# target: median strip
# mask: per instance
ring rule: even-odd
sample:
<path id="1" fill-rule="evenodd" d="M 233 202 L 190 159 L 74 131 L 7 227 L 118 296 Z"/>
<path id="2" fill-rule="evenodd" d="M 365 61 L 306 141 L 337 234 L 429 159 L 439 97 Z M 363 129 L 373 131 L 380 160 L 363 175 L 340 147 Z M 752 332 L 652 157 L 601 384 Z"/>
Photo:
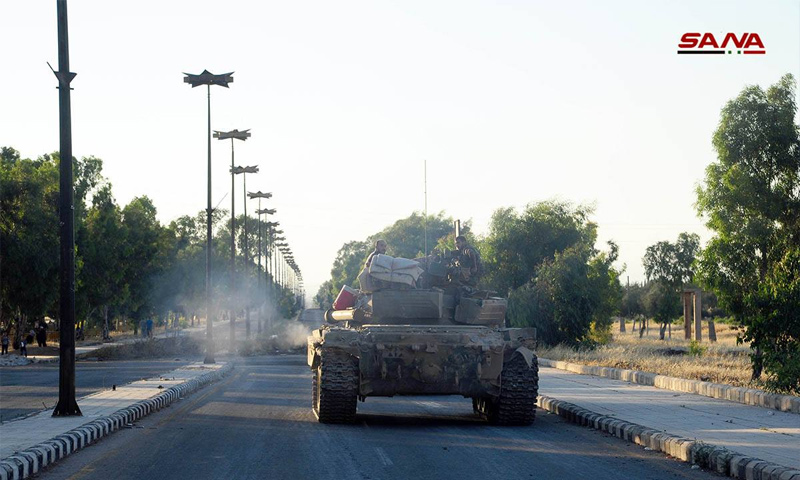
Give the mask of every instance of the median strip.
<path id="1" fill-rule="evenodd" d="M 176 401 L 225 376 L 233 367 L 232 363 L 208 365 L 196 363 L 150 379 L 132 383 L 85 397 L 79 400 L 84 417 L 52 417 L 50 411 L 44 411 L 37 415 L 0 424 L 0 434 L 4 439 L 4 445 L 0 450 L 0 480 L 23 479 L 39 472 L 43 468 L 121 428 L 130 427 L 135 421 Z"/>

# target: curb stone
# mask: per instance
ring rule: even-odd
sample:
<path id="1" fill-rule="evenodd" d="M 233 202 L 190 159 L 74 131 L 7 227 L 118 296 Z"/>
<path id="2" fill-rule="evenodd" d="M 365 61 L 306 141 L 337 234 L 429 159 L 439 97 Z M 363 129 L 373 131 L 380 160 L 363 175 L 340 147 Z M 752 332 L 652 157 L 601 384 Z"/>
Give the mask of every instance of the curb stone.
<path id="1" fill-rule="evenodd" d="M 740 454 L 726 448 L 704 443 L 695 439 L 682 437 L 604 415 L 598 414 L 573 404 L 542 395 L 538 395 L 538 405 L 543 409 L 556 414 L 578 425 L 591 427 L 630 442 L 659 451 L 681 460 L 736 479 L 747 480 L 800 480 L 800 470 L 790 468 Z"/>
<path id="2" fill-rule="evenodd" d="M 753 388 L 737 387 L 709 382 L 660 375 L 653 373 L 634 370 L 595 366 L 591 366 L 562 361 L 557 361 L 539 357 L 538 361 L 540 366 L 544 366 L 586 375 L 590 375 L 614 379 L 673 391 L 696 394 L 719 399 L 786 412 L 800 413 L 800 397 L 789 395 L 775 394 Z"/>
<path id="3" fill-rule="evenodd" d="M 152 397 L 135 403 L 108 416 L 96 419 L 46 441 L 19 452 L 0 461 L 0 480 L 21 480 L 41 471 L 44 467 L 61 459 L 151 413 L 169 405 L 176 401 L 225 376 L 234 368 L 233 363 L 229 363 L 218 370 L 200 375 L 184 383 L 169 388 Z"/>

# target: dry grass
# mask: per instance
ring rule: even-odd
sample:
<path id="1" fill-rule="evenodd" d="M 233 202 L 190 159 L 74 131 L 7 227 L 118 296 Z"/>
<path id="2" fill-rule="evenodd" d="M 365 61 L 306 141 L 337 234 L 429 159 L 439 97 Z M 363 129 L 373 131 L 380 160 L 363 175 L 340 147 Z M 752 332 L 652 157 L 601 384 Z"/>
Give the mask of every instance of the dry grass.
<path id="1" fill-rule="evenodd" d="M 562 346 L 550 348 L 540 348 L 538 352 L 539 356 L 555 360 L 561 360 L 588 365 L 604 366 L 644 371 L 675 377 L 694 379 L 738 386 L 761 387 L 761 382 L 750 382 L 751 372 L 749 354 L 751 349 L 746 345 L 736 345 L 736 331 L 730 325 L 716 324 L 718 342 L 710 343 L 707 339 L 707 325 L 704 321 L 703 341 L 693 349 L 689 341 L 683 339 L 683 329 L 673 325 L 672 339 L 658 340 L 658 327 L 653 328 L 640 339 L 637 332 L 632 332 L 631 323 L 626 324 L 626 333 L 618 333 L 618 324 L 613 325 L 615 331 L 612 341 L 593 350 L 576 350 Z"/>

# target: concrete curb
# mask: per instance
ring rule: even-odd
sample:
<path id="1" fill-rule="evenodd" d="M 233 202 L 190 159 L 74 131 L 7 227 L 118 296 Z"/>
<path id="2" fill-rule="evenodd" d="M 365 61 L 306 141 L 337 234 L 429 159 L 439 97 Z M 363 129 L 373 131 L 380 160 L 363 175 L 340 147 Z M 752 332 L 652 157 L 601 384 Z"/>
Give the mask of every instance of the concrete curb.
<path id="1" fill-rule="evenodd" d="M 221 379 L 233 369 L 233 364 L 229 363 L 217 370 L 203 374 L 184 383 L 171 387 L 148 399 L 139 401 L 108 416 L 99 418 L 4 459 L 0 463 L 0 480 L 21 480 L 39 472 L 42 468 L 63 458 L 149 414 L 159 410 L 213 382 Z"/>
<path id="2" fill-rule="evenodd" d="M 727 385 L 660 375 L 653 373 L 633 370 L 596 366 L 590 366 L 562 361 L 556 361 L 544 358 L 538 358 L 539 365 L 569 371 L 575 373 L 598 376 L 608 378 L 675 391 L 700 395 L 755 406 L 793 413 L 800 413 L 800 397 L 770 393 L 762 390 Z"/>
<path id="3" fill-rule="evenodd" d="M 749 480 L 800 480 L 800 470 L 790 468 L 743 455 L 724 448 L 704 443 L 695 439 L 689 439 L 604 415 L 598 414 L 573 404 L 539 394 L 538 404 L 541 408 L 558 415 L 573 423 L 603 431 L 630 442 L 662 452 L 679 459 L 736 479 Z"/>

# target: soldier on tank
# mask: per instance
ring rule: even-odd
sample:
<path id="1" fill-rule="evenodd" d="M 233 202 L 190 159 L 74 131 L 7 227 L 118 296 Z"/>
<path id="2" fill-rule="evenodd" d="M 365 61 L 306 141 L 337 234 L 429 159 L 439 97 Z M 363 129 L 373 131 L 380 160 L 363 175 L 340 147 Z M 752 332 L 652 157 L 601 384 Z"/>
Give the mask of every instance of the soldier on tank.
<path id="1" fill-rule="evenodd" d="M 374 251 L 370 253 L 365 263 L 365 268 L 369 268 L 370 265 L 374 256 L 378 254 L 386 254 L 387 248 L 387 244 L 384 240 L 380 239 L 376 241 Z"/>
<path id="2" fill-rule="evenodd" d="M 458 258 L 461 269 L 460 283 L 469 286 L 476 287 L 480 278 L 483 273 L 483 268 L 479 251 L 469 244 L 464 236 L 460 235 L 456 237 L 456 246 L 458 250 Z"/>

